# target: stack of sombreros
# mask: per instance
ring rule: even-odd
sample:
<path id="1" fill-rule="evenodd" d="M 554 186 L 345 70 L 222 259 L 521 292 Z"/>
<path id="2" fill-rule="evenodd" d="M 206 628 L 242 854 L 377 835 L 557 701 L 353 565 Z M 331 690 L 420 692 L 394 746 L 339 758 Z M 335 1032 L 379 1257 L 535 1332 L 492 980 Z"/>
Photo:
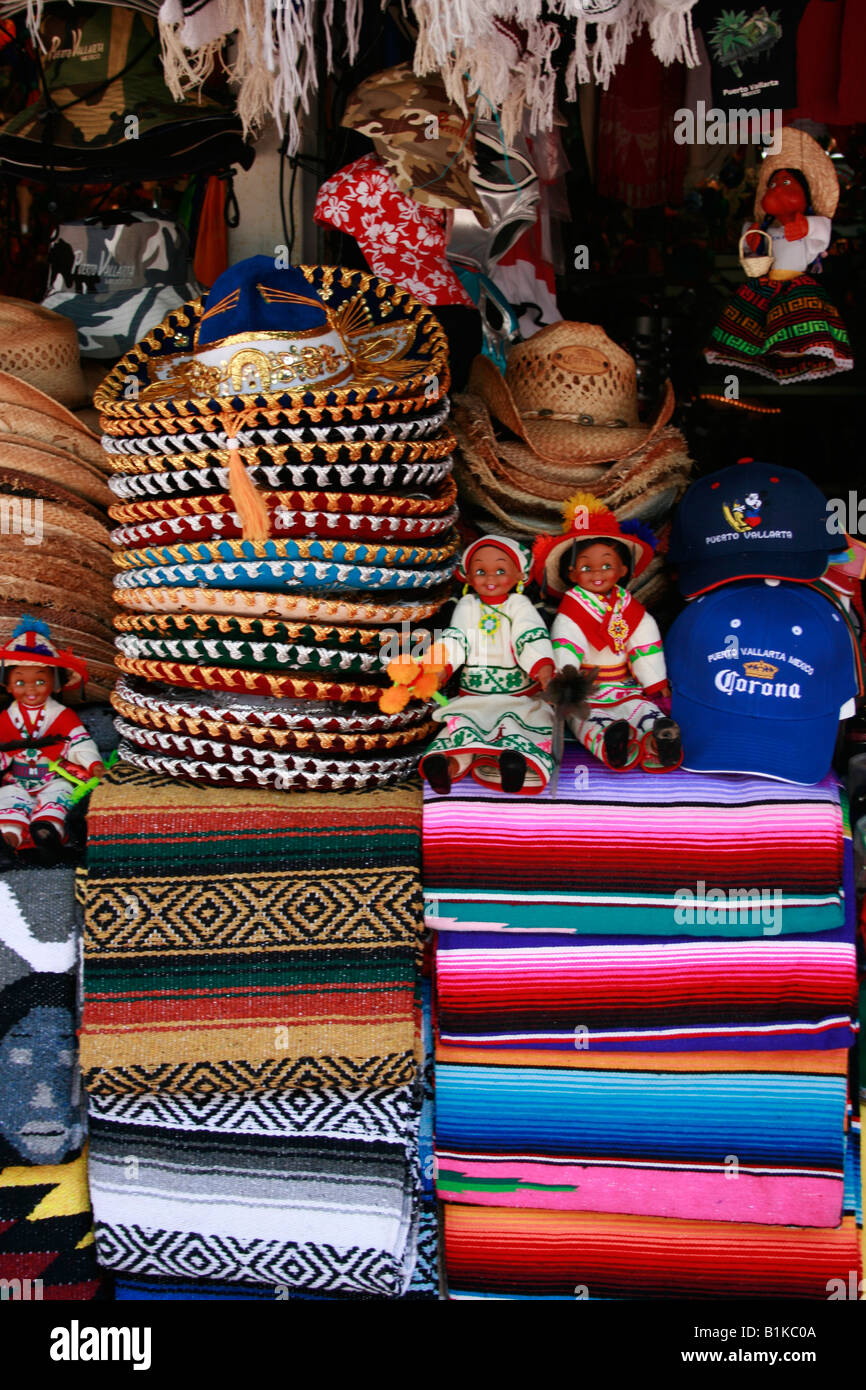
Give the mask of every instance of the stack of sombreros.
<path id="1" fill-rule="evenodd" d="M 206 300 L 183 305 L 120 361 L 96 394 L 115 502 L 117 664 L 123 674 L 113 697 L 124 759 L 139 766 L 212 783 L 324 789 L 380 785 L 409 775 L 431 728 L 426 704 L 389 716 L 377 707 L 396 644 L 433 615 L 449 595 L 457 545 L 446 339 L 433 314 L 405 292 L 370 275 L 328 266 L 282 268 L 263 255 L 241 262 L 218 279 Z"/>
<path id="2" fill-rule="evenodd" d="M 548 326 L 510 350 L 504 376 L 490 359 L 480 355 L 473 364 L 467 393 L 455 399 L 452 425 L 459 444 L 455 471 L 465 515 L 482 530 L 503 529 L 525 541 L 560 527 L 563 506 L 578 489 L 597 497 L 620 519 L 646 522 L 663 540 L 674 505 L 685 490 L 693 467 L 683 435 L 669 423 L 676 405 L 670 381 L 649 423 L 639 419 L 635 360 L 597 325 L 564 321 Z M 643 578 L 646 585 L 661 575 L 661 553 Z"/>
<path id="3" fill-rule="evenodd" d="M 0 296 L 0 639 L 9 638 L 23 607 L 48 624 L 60 644 L 80 652 L 90 671 L 86 696 L 107 699 L 113 684 L 113 563 L 107 507 L 110 499 L 100 441 L 72 411 L 89 399 L 79 361 L 77 334 L 69 320 L 28 302 Z"/>

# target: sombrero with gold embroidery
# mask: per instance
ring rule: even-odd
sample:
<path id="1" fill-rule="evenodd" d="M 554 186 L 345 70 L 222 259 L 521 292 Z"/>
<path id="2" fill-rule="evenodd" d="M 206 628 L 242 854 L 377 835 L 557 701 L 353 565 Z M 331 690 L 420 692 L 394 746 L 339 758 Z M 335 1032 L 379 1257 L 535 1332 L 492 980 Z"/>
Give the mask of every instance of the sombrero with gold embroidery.
<path id="1" fill-rule="evenodd" d="M 302 443 L 339 443 L 347 439 L 368 443 L 416 441 L 436 437 L 444 430 L 449 414 L 448 401 L 441 401 L 419 414 L 368 423 L 325 423 L 296 428 L 286 427 L 284 412 L 276 409 L 245 412 L 246 423 L 235 431 L 240 448 L 261 447 L 289 447 Z M 107 457 L 128 454 L 153 456 L 226 449 L 228 436 L 221 416 L 195 417 L 187 422 L 189 429 L 179 427 L 185 423 L 180 419 L 154 421 L 107 419 L 101 445 Z"/>
<path id="2" fill-rule="evenodd" d="M 111 696 L 111 705 L 123 719 L 144 729 L 168 731 L 195 739 L 207 738 L 227 743 L 274 749 L 281 752 L 320 752 L 328 754 L 362 754 L 382 750 L 408 749 L 421 745 L 432 736 L 436 726 L 426 715 L 420 721 L 406 727 L 376 731 L 348 732 L 345 727 L 345 706 L 341 707 L 338 720 L 330 720 L 340 726 L 332 730 L 312 727 L 272 728 L 258 724 L 226 719 L 222 711 L 204 706 L 195 714 L 182 712 L 188 705 L 167 711 L 147 706 L 128 698 L 128 689 L 122 678 Z"/>
<path id="3" fill-rule="evenodd" d="M 342 465 L 311 464 L 255 465 L 245 468 L 238 456 L 237 465 L 248 487 L 255 493 L 264 510 L 261 493 L 291 489 L 355 490 L 372 489 L 425 490 L 438 487 L 452 472 L 451 458 L 413 464 L 362 463 Z M 241 515 L 247 510 L 239 493 L 237 472 L 233 478 L 231 461 L 228 466 L 180 471 L 166 471 L 141 474 L 115 474 L 107 480 L 112 494 L 121 501 L 131 501 L 141 498 L 230 492 Z"/>
<path id="4" fill-rule="evenodd" d="M 199 613 L 157 614 L 118 613 L 114 619 L 114 628 L 119 632 L 168 639 L 203 639 L 233 643 L 239 641 L 274 643 L 318 643 L 355 652 L 378 651 L 385 639 L 384 634 L 376 628 L 323 622 L 302 621 L 290 622 L 280 619 L 249 617 L 233 614 L 203 614 Z M 421 629 L 417 633 L 407 632 L 407 640 L 421 639 Z"/>
<path id="5" fill-rule="evenodd" d="M 114 583 L 117 590 L 132 588 L 205 586 L 219 589 L 234 588 L 247 592 L 269 592 L 284 594 L 293 590 L 322 590 L 329 594 L 371 590 L 392 591 L 440 588 L 450 580 L 454 571 L 454 563 L 430 568 L 414 568 L 314 560 L 295 561 L 259 559 L 185 564 L 155 565 L 123 571 L 115 576 Z"/>
<path id="6" fill-rule="evenodd" d="M 439 546 L 401 546 L 350 540 L 275 538 L 260 543 L 238 539 L 219 539 L 114 551 L 114 563 L 123 570 L 191 564 L 233 565 L 239 562 L 290 562 L 318 561 L 338 564 L 405 568 L 444 565 L 456 555 L 459 543 L 456 533 L 452 532 Z"/>
<path id="7" fill-rule="evenodd" d="M 266 695 L 271 697 L 322 702 L 367 704 L 376 702 L 388 681 L 336 680 L 297 672 L 249 670 L 211 664 L 198 664 L 171 660 L 136 658 L 118 654 L 115 660 L 119 669 L 128 675 L 172 685 L 201 690 L 219 689 L 236 693 Z"/>
<path id="8" fill-rule="evenodd" d="M 344 702 L 338 704 L 247 693 L 240 695 L 216 688 L 194 691 L 120 676 L 116 688 L 117 700 L 129 707 L 121 711 L 128 719 L 146 726 L 190 732 L 216 738 L 279 747 L 278 738 L 284 734 L 296 736 L 309 733 L 325 736 L 344 734 L 371 736 L 406 734 L 411 742 L 421 729 L 427 727 L 432 708 L 429 703 L 412 701 L 400 711 L 385 714 L 376 704 L 356 705 Z"/>
<path id="9" fill-rule="evenodd" d="M 185 663 L 216 664 L 248 670 L 283 670 L 324 672 L 344 675 L 381 674 L 384 669 L 381 644 L 362 651 L 348 649 L 342 646 L 332 647 L 316 640 L 312 642 L 215 638 L 144 636 L 127 632 L 116 638 L 115 645 L 122 655 L 133 659 L 156 660 L 178 660 Z"/>
<path id="10" fill-rule="evenodd" d="M 287 445 L 260 445 L 238 448 L 237 453 L 245 466 L 328 465 L 334 467 L 357 465 L 407 465 L 451 458 L 455 444 L 454 435 L 441 430 L 438 435 L 422 440 L 365 442 L 348 440 L 328 443 L 307 443 Z M 112 470 L 119 474 L 132 474 L 177 471 L 210 467 L 228 467 L 229 450 L 222 448 L 213 450 L 154 455 L 125 453 L 112 455 Z"/>
<path id="11" fill-rule="evenodd" d="M 439 516 L 413 517 L 360 513 L 308 511 L 277 505 L 271 513 L 271 533 L 273 537 L 375 540 L 402 543 L 440 537 L 453 526 L 457 519 L 457 507 Z M 207 540 L 240 537 L 243 529 L 241 519 L 235 511 L 171 517 L 118 528 L 110 533 L 115 545 L 125 548 L 154 544 L 174 545 L 181 541 Z"/>
<path id="12" fill-rule="evenodd" d="M 401 594 L 398 601 L 388 602 L 388 595 L 377 593 L 361 593 L 342 595 L 253 591 L 194 587 L 114 588 L 114 598 L 123 608 L 140 612 L 238 614 L 299 621 L 307 619 L 337 623 L 380 625 L 420 621 L 433 615 L 451 595 L 451 584 L 426 594 Z"/>
<path id="13" fill-rule="evenodd" d="M 426 493 L 411 494 L 339 491 L 314 489 L 263 494 L 263 500 L 270 511 L 280 508 L 321 513 L 372 514 L 378 517 L 417 518 L 450 514 L 456 503 L 456 487 L 450 476 Z M 126 504 L 114 503 L 109 509 L 110 518 L 118 523 L 134 525 L 142 522 L 173 517 L 193 517 L 217 512 L 236 514 L 230 494 L 211 494 L 174 498 L 154 498 Z"/>
<path id="14" fill-rule="evenodd" d="M 257 255 L 235 265 L 218 277 L 205 302 L 197 299 L 174 310 L 110 372 L 93 398 L 102 417 L 150 418 L 216 414 L 234 418 L 246 411 L 276 406 L 299 417 L 284 419 L 283 425 L 318 422 L 306 413 L 318 410 L 334 418 L 343 406 L 365 408 L 376 419 L 378 404 L 390 401 L 416 412 L 442 398 L 449 386 L 447 339 L 434 314 L 404 291 L 373 276 L 333 266 L 278 266 L 273 258 Z M 245 421 L 237 417 L 233 427 L 241 428 Z"/>
<path id="15" fill-rule="evenodd" d="M 324 790 L 347 791 L 378 787 L 405 780 L 417 771 L 418 756 L 396 756 L 372 755 L 365 759 L 357 757 L 342 759 L 304 754 L 280 754 L 264 750 L 255 750 L 255 755 L 244 761 L 226 762 L 215 761 L 217 744 L 206 744 L 201 755 L 145 751 L 124 738 L 118 746 L 118 757 L 131 765 L 177 778 L 223 786 L 267 788 L 292 792 Z M 118 720 L 119 728 L 124 732 L 135 727 Z"/>

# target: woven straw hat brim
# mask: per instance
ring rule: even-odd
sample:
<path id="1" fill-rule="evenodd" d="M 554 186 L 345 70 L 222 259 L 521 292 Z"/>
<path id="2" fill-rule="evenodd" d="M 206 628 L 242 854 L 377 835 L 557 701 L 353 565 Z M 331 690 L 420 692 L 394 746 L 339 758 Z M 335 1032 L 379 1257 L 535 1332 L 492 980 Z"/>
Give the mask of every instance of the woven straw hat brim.
<path id="1" fill-rule="evenodd" d="M 115 601 L 128 610 L 165 613 L 194 612 L 270 617 L 296 621 L 305 619 L 330 621 L 335 623 L 384 624 L 419 621 L 434 614 L 451 595 L 451 585 L 426 595 L 402 596 L 399 602 L 387 602 L 384 595 L 356 595 L 337 598 L 327 595 L 271 593 L 192 587 L 163 587 L 148 589 L 114 590 Z"/>
<path id="2" fill-rule="evenodd" d="M 121 741 L 118 750 L 119 759 L 136 767 L 178 779 L 224 786 L 268 788 L 294 792 L 309 791 L 352 791 L 379 787 L 403 781 L 417 770 L 417 758 L 382 759 L 376 768 L 363 772 L 342 771 L 338 762 L 299 757 L 290 771 L 287 758 L 281 768 L 256 768 L 230 765 L 139 751 L 126 741 Z"/>
<path id="3" fill-rule="evenodd" d="M 52 565 L 45 582 L 28 566 L 23 574 L 16 572 L 17 568 L 14 563 L 6 564 L 0 558 L 0 600 L 15 603 L 21 611 L 31 611 L 34 606 L 67 611 L 73 600 L 85 615 L 99 620 L 103 626 L 109 627 L 115 609 L 111 599 L 111 585 L 107 584 L 108 596 L 101 594 L 98 598 L 88 591 L 78 587 L 79 574 L 74 575 L 76 587 L 69 588 Z"/>
<path id="4" fill-rule="evenodd" d="M 15 535 L 2 537 L 3 556 L 39 552 L 39 570 L 44 572 L 54 568 L 57 560 L 81 566 L 92 573 L 99 583 L 111 586 L 115 571 L 112 551 L 104 545 L 94 544 L 90 539 L 76 534 L 64 525 L 52 525 L 47 517 L 43 517 L 37 545 L 29 545 L 26 540 Z M 4 499 L 0 493 L 0 508 Z"/>
<path id="5" fill-rule="evenodd" d="M 76 558 L 72 553 L 62 558 L 54 554 L 48 560 L 39 546 L 28 546 L 16 536 L 5 536 L 0 551 L 0 575 L 24 579 L 30 577 L 39 581 L 44 576 L 58 586 L 70 586 L 69 591 L 79 602 L 85 598 L 110 609 L 110 596 L 112 592 L 112 582 L 110 576 L 82 563 L 76 563 Z"/>
<path id="6" fill-rule="evenodd" d="M 104 477 L 94 468 L 80 460 L 26 441 L 13 440 L 8 437 L 0 441 L 4 467 L 19 472 L 29 474 L 36 478 L 55 482 L 100 508 L 107 508 L 111 500 L 111 495 Z"/>
<path id="7" fill-rule="evenodd" d="M 321 734 L 352 733 L 374 734 L 413 730 L 430 719 L 432 705 L 426 702 L 412 702 L 401 711 L 385 714 L 377 705 L 325 704 L 246 694 L 242 696 L 216 689 L 198 692 L 121 677 L 116 686 L 118 696 L 140 711 L 165 715 L 171 728 L 171 720 L 178 716 L 191 720 L 211 720 L 223 725 L 217 737 L 235 737 L 235 728 L 241 741 L 246 737 L 245 730 L 260 731 L 297 733 L 311 731 Z"/>
<path id="8" fill-rule="evenodd" d="M 116 631 L 160 638 L 271 642 L 286 644 L 295 643 L 335 646 L 358 652 L 378 651 L 382 638 L 381 629 L 354 625 L 342 625 L 330 623 L 288 622 L 279 619 L 251 618 L 235 615 L 218 615 L 191 613 L 162 614 L 117 613 L 113 619 Z"/>
<path id="9" fill-rule="evenodd" d="M 38 516 L 44 538 L 67 544 L 77 553 L 79 545 L 96 551 L 100 564 L 113 553 L 109 529 L 105 524 L 85 512 L 66 507 L 47 499 L 36 499 L 42 501 L 38 513 L 33 514 L 34 521 Z M 0 476 L 0 499 L 10 503 L 16 498 L 16 494 L 5 490 Z M 110 561 L 107 572 L 111 572 Z"/>
<path id="10" fill-rule="evenodd" d="M 0 467 L 0 488 L 6 493 L 34 499 L 39 498 L 59 504 L 66 512 L 74 512 L 85 516 L 105 526 L 105 514 L 103 510 L 56 482 L 38 477 L 35 473 L 19 471 L 11 468 Z M 2 446 L 0 446 L 0 456 L 2 456 Z"/>
<path id="11" fill-rule="evenodd" d="M 336 676 L 381 675 L 384 669 L 380 649 L 376 648 L 363 652 L 330 647 L 316 643 L 310 644 L 211 638 L 142 637 L 136 634 L 122 634 L 116 640 L 116 649 L 127 658 L 147 660 L 176 660 L 189 663 L 215 664 L 231 668 L 266 671 L 283 670 L 323 673 Z"/>
<path id="12" fill-rule="evenodd" d="M 80 640 L 90 641 L 104 649 L 103 656 L 109 663 L 113 663 L 113 634 L 111 625 L 101 622 L 98 617 L 76 610 L 74 606 L 43 608 L 32 602 L 27 608 L 28 614 L 47 623 L 59 645 L 76 651 Z M 18 603 L 0 600 L 0 645 L 11 636 L 14 627 L 22 618 L 22 611 Z M 74 633 L 73 641 L 60 635 Z"/>
<path id="13" fill-rule="evenodd" d="M 404 543 L 440 537 L 456 523 L 458 516 L 457 507 L 440 517 L 407 518 L 333 512 L 292 511 L 279 507 L 269 514 L 271 537 L 334 539 Z M 171 518 L 119 528 L 111 533 L 113 543 L 119 547 L 130 548 L 151 544 L 175 544 L 181 541 L 207 541 L 242 537 L 243 527 L 240 517 L 234 513 L 207 513 L 196 516 Z"/>
<path id="14" fill-rule="evenodd" d="M 442 566 L 454 557 L 459 547 L 459 538 L 453 532 L 441 545 L 434 547 L 406 547 L 363 542 L 321 539 L 272 539 L 262 542 L 229 539 L 116 551 L 113 556 L 115 565 L 122 569 L 193 564 L 229 564 L 258 561 L 319 561 L 354 565 L 400 567 Z"/>
<path id="15" fill-rule="evenodd" d="M 448 459 L 420 464 L 363 464 L 339 466 L 316 465 L 252 466 L 245 471 L 259 491 L 284 491 L 288 489 L 320 489 L 328 491 L 340 488 L 355 491 L 369 488 L 376 491 L 393 487 L 399 490 L 425 490 L 437 487 L 452 471 L 452 461 Z M 229 484 L 228 467 L 171 472 L 113 476 L 107 481 L 113 497 L 126 501 L 147 497 L 167 497 L 195 493 L 203 495 L 226 492 Z"/>
<path id="16" fill-rule="evenodd" d="M 489 358 L 480 356 L 475 359 L 470 376 L 469 392 L 479 396 L 492 416 L 525 441 L 528 448 L 538 459 L 554 464 L 604 463 L 620 459 L 630 452 L 645 445 L 671 418 L 676 405 L 672 385 L 666 381 L 661 403 L 652 422 L 648 426 L 624 427 L 597 426 L 546 417 L 530 418 L 521 415 L 505 378 Z"/>
<path id="17" fill-rule="evenodd" d="M 551 505 L 547 511 L 537 507 L 530 512 L 516 504 L 507 510 L 500 506 L 478 483 L 473 474 L 460 463 L 457 464 L 457 475 L 462 515 L 477 522 L 482 532 L 487 529 L 504 534 L 531 536 L 553 529 L 561 519 L 561 508 Z"/>
<path id="18" fill-rule="evenodd" d="M 5 370 L 0 370 L 0 417 L 5 415 L 4 406 L 22 406 L 38 415 L 45 416 L 66 427 L 72 432 L 85 435 L 90 439 L 97 438 L 80 417 L 49 393 Z"/>
<path id="19" fill-rule="evenodd" d="M 137 659 L 118 654 L 115 659 L 117 667 L 125 674 L 179 686 L 205 690 L 215 688 L 235 692 L 301 700 L 360 703 L 365 704 L 377 702 L 384 687 L 383 682 L 372 684 L 359 681 L 344 681 L 301 674 L 265 671 L 248 671 L 217 665 L 196 664 L 174 661 Z"/>
<path id="20" fill-rule="evenodd" d="M 77 329 L 70 319 L 29 301 L 0 295 L 0 367 L 5 372 L 31 385 L 66 407 L 84 406 L 88 399 L 88 392 L 80 364 Z"/>
<path id="21" fill-rule="evenodd" d="M 839 201 L 839 183 L 832 159 L 813 138 L 804 131 L 786 125 L 781 131 L 781 147 L 778 153 L 766 155 L 760 164 L 754 207 L 754 218 L 760 222 L 764 216 L 762 202 L 769 180 L 778 169 L 787 168 L 800 170 L 806 178 L 809 188 L 812 206 L 816 215 L 833 218 Z"/>
<path id="22" fill-rule="evenodd" d="M 448 391 L 449 382 L 447 337 L 434 313 L 404 290 L 371 275 L 342 268 L 323 266 L 299 266 L 314 293 L 319 293 L 332 311 L 361 300 L 370 321 L 391 329 L 399 319 L 412 325 L 413 333 L 398 377 L 382 387 L 365 386 L 362 378 L 328 391 L 314 390 L 228 397 L 200 396 L 183 398 L 178 396 L 130 400 L 128 382 L 132 376 L 146 387 L 153 378 L 149 369 L 155 359 L 190 352 L 203 312 L 202 299 L 191 301 L 170 312 L 158 326 L 125 355 L 97 389 L 93 403 L 102 415 L 135 418 L 217 413 L 229 408 L 282 406 L 289 410 L 341 408 L 390 402 L 399 403 L 415 402 L 429 390 L 428 407 Z"/>
<path id="23" fill-rule="evenodd" d="M 76 430 L 50 416 L 39 413 L 24 405 L 4 403 L 0 405 L 0 443 L 8 436 L 47 448 L 65 455 L 71 455 L 103 473 L 109 471 L 109 462 L 104 452 L 99 438 L 81 430 Z"/>
<path id="24" fill-rule="evenodd" d="M 307 752 L 329 754 L 361 754 L 382 750 L 409 748 L 420 745 L 432 737 L 437 727 L 432 721 L 425 721 L 405 729 L 366 733 L 328 732 L 316 730 L 268 729 L 258 725 L 233 722 L 221 718 L 218 711 L 205 712 L 195 717 L 143 708 L 131 702 L 116 691 L 111 696 L 111 705 L 126 722 L 148 729 L 166 730 L 195 739 L 207 738 L 230 744 L 273 749 L 279 752 Z"/>
<path id="25" fill-rule="evenodd" d="M 333 467 L 381 464 L 398 466 L 447 459 L 452 455 L 455 443 L 454 436 L 448 432 L 427 440 L 366 442 L 316 443 L 277 447 L 261 446 L 237 450 L 242 461 L 246 466 L 329 465 Z M 134 474 L 191 470 L 213 467 L 226 467 L 231 456 L 227 449 L 171 455 L 111 455 L 111 471 L 118 474 Z"/>
<path id="26" fill-rule="evenodd" d="M 403 518 L 423 517 L 451 513 L 456 500 L 456 485 L 450 476 L 433 487 L 427 495 L 402 496 L 397 493 L 388 493 L 310 490 L 294 490 L 261 494 L 270 511 L 280 508 L 320 513 L 369 514 Z M 109 509 L 111 519 L 125 525 L 166 518 L 206 516 L 218 513 L 234 514 L 235 504 L 229 493 L 217 493 L 204 496 L 153 499 L 127 504 L 114 503 Z"/>
<path id="27" fill-rule="evenodd" d="M 427 439 L 438 435 L 448 426 L 449 402 L 444 398 L 434 408 L 417 415 L 404 415 L 396 419 L 336 424 L 330 421 L 293 428 L 286 427 L 283 411 L 248 412 L 249 419 L 235 433 L 243 448 L 260 444 L 290 447 L 299 443 L 340 443 L 347 439 L 359 442 L 403 441 Z M 182 420 L 160 421 L 157 433 L 150 433 L 148 421 L 107 420 L 102 446 L 108 454 L 127 453 L 152 455 L 225 448 L 226 431 L 224 417 L 213 416 L 194 419 L 189 430 L 181 429 Z"/>

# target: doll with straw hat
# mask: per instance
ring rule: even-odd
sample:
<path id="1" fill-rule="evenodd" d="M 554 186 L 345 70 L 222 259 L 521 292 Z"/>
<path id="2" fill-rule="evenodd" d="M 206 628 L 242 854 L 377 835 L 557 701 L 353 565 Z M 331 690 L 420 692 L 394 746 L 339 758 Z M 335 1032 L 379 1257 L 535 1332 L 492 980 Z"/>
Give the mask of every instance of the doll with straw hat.
<path id="1" fill-rule="evenodd" d="M 836 307 L 812 273 L 831 244 L 832 220 L 839 199 L 839 183 L 832 159 L 809 134 L 792 126 L 781 130 L 780 149 L 762 161 L 754 204 L 755 220 L 744 227 L 740 245 L 742 263 L 748 278 L 725 306 L 704 355 L 709 363 L 744 368 L 783 385 L 793 381 L 816 379 L 853 368 L 853 359 L 847 332 Z"/>
<path id="2" fill-rule="evenodd" d="M 594 681 L 584 708 L 568 720 L 575 738 L 610 768 L 639 766 L 654 772 L 680 765 L 682 754 L 678 727 L 655 703 L 653 696 L 669 693 L 661 637 L 656 623 L 625 586 L 645 569 L 654 554 L 655 538 L 640 522 L 619 523 L 613 514 L 590 493 L 577 493 L 564 507 L 565 529 L 560 535 L 539 537 L 533 548 L 534 577 L 551 593 L 563 596 L 550 634 L 558 675 L 548 686 L 547 695 L 556 705 L 572 704 L 581 673 L 593 671 Z"/>

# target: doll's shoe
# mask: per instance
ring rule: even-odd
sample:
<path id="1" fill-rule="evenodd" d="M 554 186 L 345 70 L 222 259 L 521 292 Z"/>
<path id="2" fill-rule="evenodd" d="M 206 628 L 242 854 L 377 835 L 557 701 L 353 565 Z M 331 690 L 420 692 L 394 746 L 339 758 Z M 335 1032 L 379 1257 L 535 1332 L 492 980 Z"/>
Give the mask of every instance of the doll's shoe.
<path id="1" fill-rule="evenodd" d="M 659 761 L 663 767 L 675 767 L 680 763 L 682 756 L 681 732 L 677 723 L 672 719 L 666 716 L 662 716 L 654 722 L 653 731 Z"/>
<path id="2" fill-rule="evenodd" d="M 604 734 L 604 749 L 606 761 L 611 768 L 623 768 L 627 762 L 631 730 L 626 720 L 619 720 L 606 727 Z"/>
<path id="3" fill-rule="evenodd" d="M 62 844 L 60 835 L 55 825 L 49 821 L 37 821 L 30 823 L 30 834 L 39 857 L 41 863 L 46 866 L 50 866 L 56 863 L 61 851 Z"/>
<path id="4" fill-rule="evenodd" d="M 423 769 L 423 775 L 434 792 L 440 795 L 449 795 L 451 790 L 451 777 L 447 757 L 443 754 L 434 754 L 424 760 Z"/>
<path id="5" fill-rule="evenodd" d="M 15 850 L 5 842 L 2 836 L 0 836 L 0 867 L 6 866 L 7 867 L 13 863 L 15 859 Z"/>
<path id="6" fill-rule="evenodd" d="M 499 761 L 500 767 L 501 787 L 503 792 L 513 794 L 520 792 L 524 784 L 528 768 L 525 756 L 513 750 L 506 750 L 501 755 Z"/>

